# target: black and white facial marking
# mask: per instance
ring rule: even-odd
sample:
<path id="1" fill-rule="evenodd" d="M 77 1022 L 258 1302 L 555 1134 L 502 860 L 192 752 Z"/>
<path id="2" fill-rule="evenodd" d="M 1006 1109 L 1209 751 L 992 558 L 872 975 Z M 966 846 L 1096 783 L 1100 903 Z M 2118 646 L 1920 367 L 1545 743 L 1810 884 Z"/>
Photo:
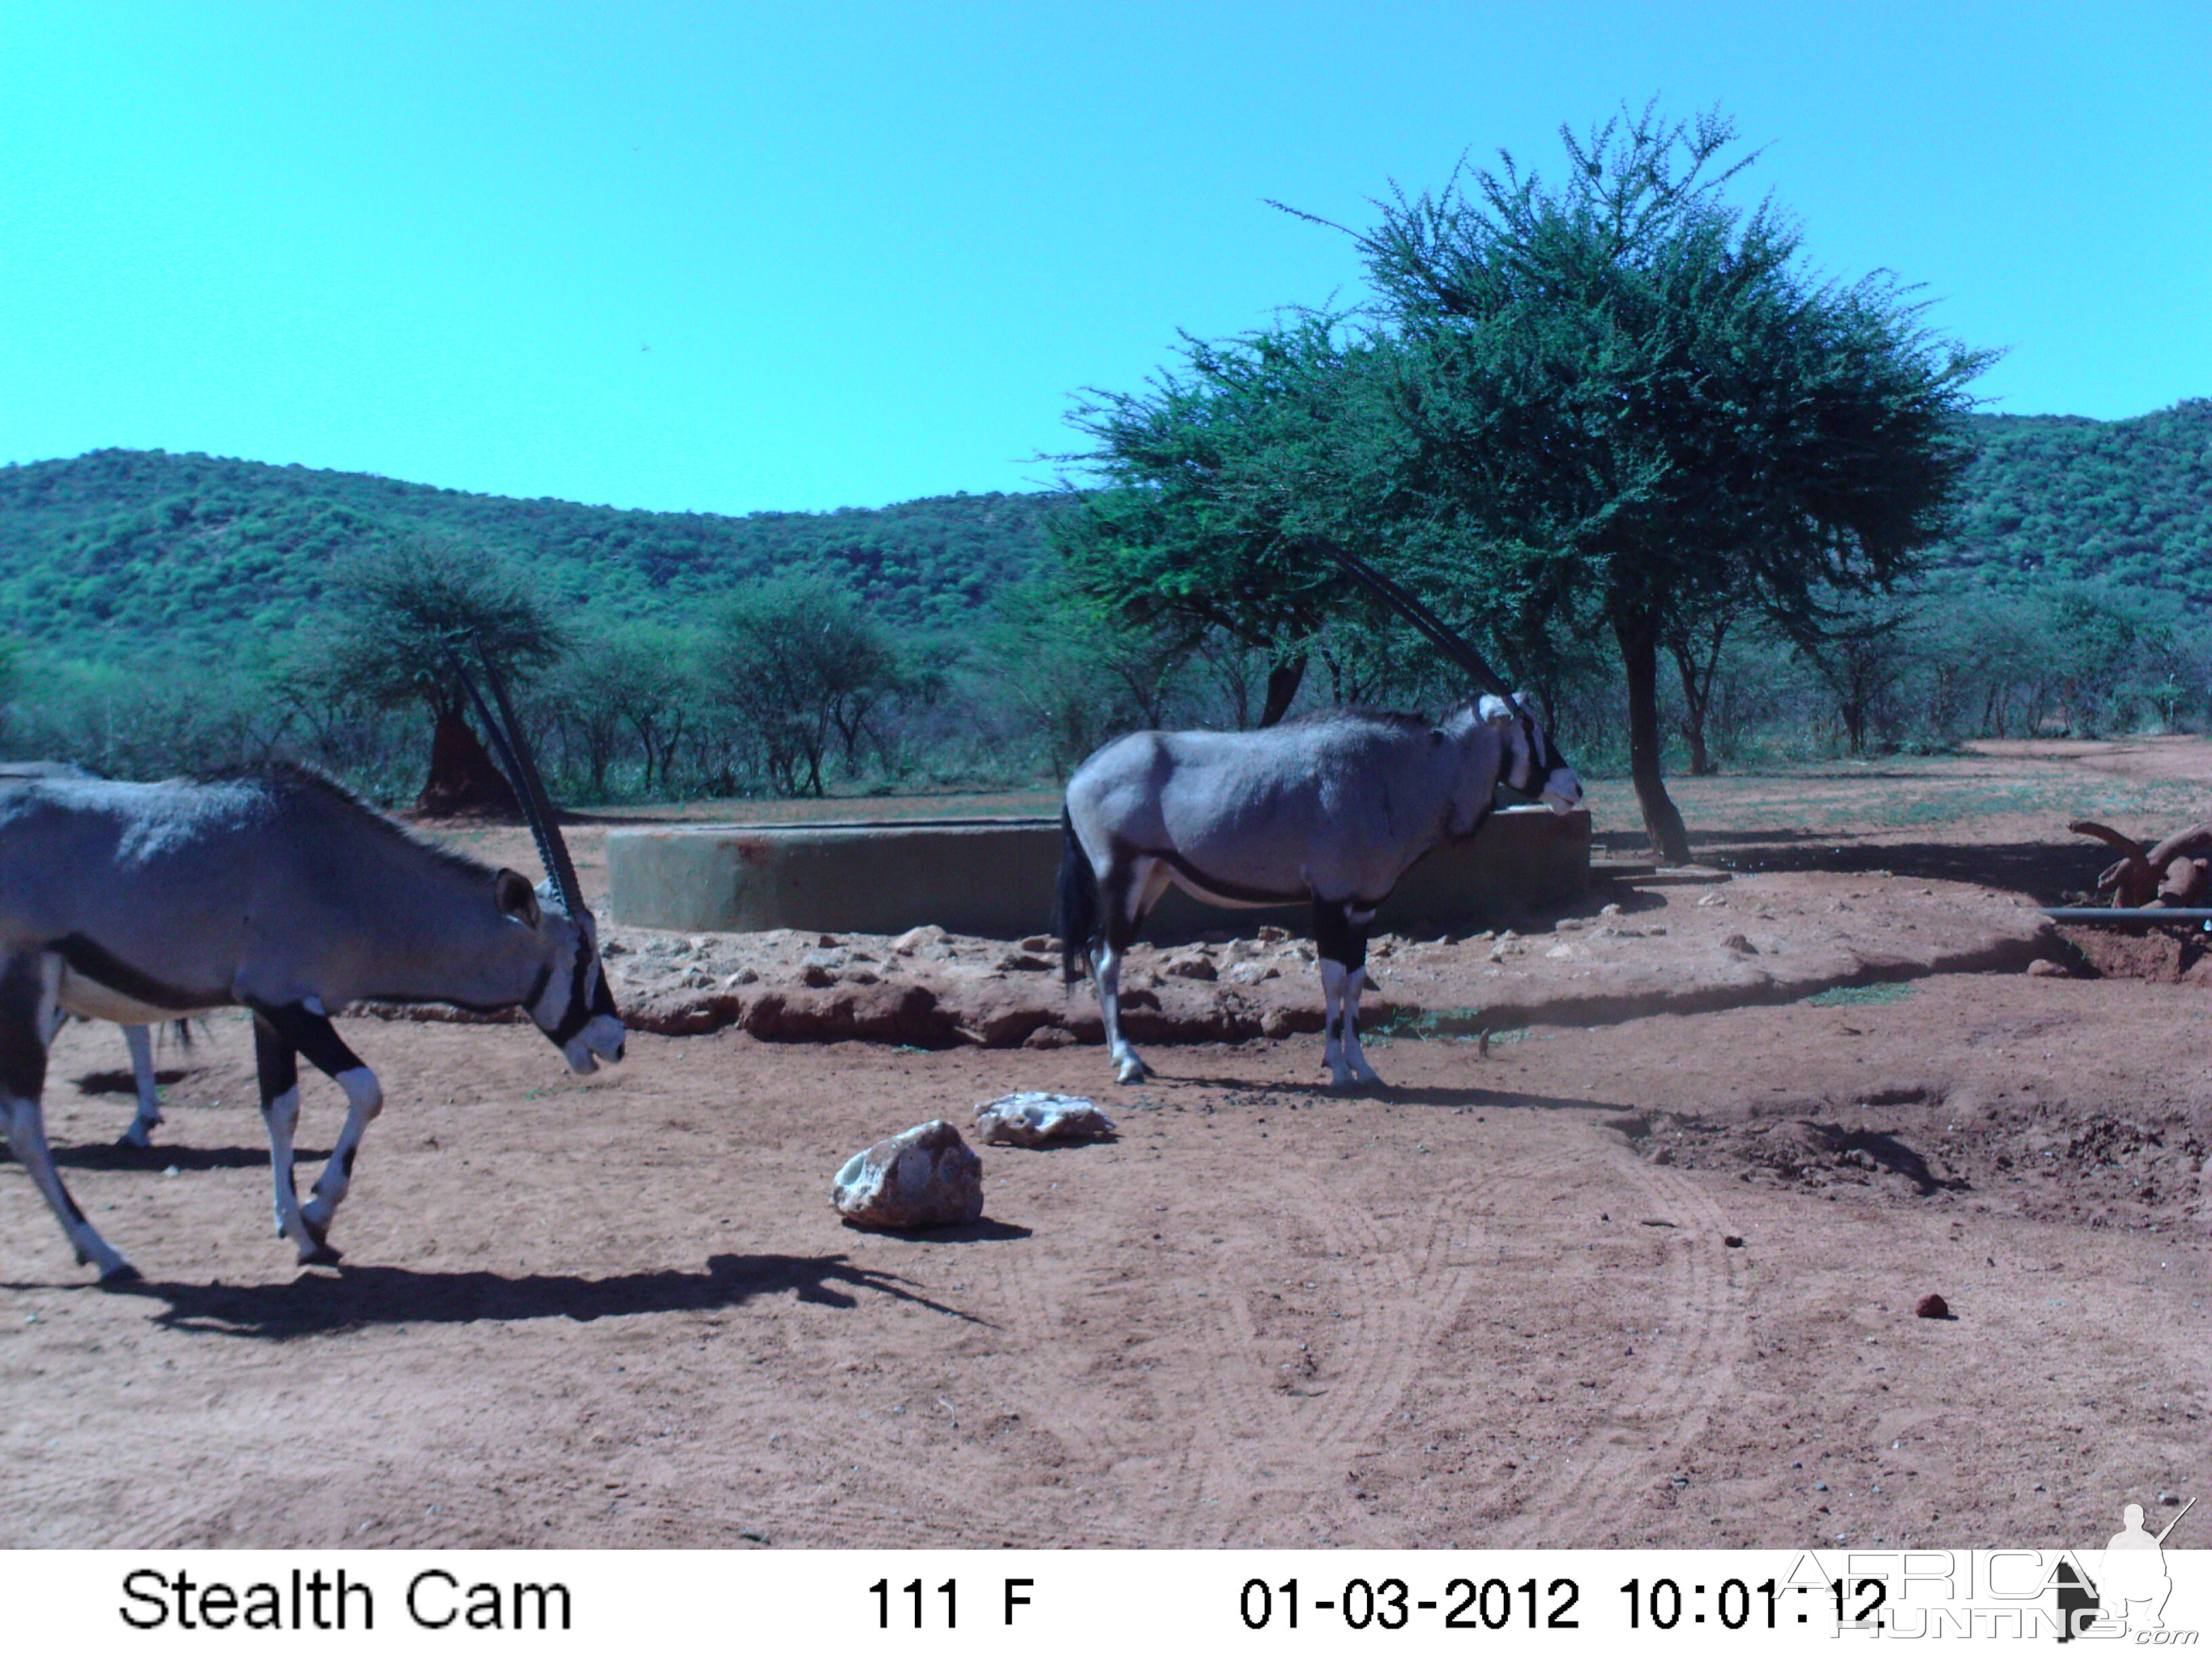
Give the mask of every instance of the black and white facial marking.
<path id="1" fill-rule="evenodd" d="M 596 944 L 596 920 L 588 910 L 572 919 L 550 880 L 534 889 L 517 872 L 502 869 L 495 877 L 495 901 L 511 921 L 536 933 L 544 951 L 522 1004 L 532 1021 L 560 1048 L 576 1075 L 595 1073 L 601 1058 L 617 1062 L 623 1057 L 626 1034 L 605 978 Z"/>
<path id="2" fill-rule="evenodd" d="M 1504 746 L 1500 780 L 1518 793 L 1539 799 L 1555 812 L 1566 812 L 1579 804 L 1583 792 L 1578 776 L 1556 750 L 1542 724 L 1529 711 L 1534 706 L 1528 693 L 1520 693 L 1511 702 L 1487 694 L 1478 702 L 1478 714 L 1498 732 Z"/>

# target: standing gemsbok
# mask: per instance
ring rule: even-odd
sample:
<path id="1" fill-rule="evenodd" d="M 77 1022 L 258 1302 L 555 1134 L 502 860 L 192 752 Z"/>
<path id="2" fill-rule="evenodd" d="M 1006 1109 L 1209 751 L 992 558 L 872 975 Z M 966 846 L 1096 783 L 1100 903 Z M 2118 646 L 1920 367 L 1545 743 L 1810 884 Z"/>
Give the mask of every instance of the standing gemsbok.
<path id="1" fill-rule="evenodd" d="M 1233 908 L 1310 902 L 1324 998 L 1324 1060 L 1337 1086 L 1379 1082 L 1359 1044 L 1357 1014 L 1374 913 L 1409 866 L 1437 844 L 1472 836 L 1491 813 L 1500 782 L 1565 812 L 1581 799 L 1581 784 L 1538 723 L 1472 650 L 1404 592 L 1332 545 L 1348 570 L 1494 690 L 1441 722 L 1368 709 L 1342 708 L 1250 732 L 1137 732 L 1110 742 L 1079 766 L 1066 787 L 1059 898 L 1065 977 L 1076 983 L 1086 962 L 1097 987 L 1105 1038 L 1121 1083 L 1140 1081 L 1148 1071 L 1121 1030 L 1119 977 L 1121 958 L 1151 908 L 1171 882 L 1204 902 Z"/>
<path id="2" fill-rule="evenodd" d="M 320 775 L 295 767 L 156 784 L 33 780 L 0 790 L 0 1127 L 77 1251 L 110 1284 L 137 1276 L 75 1204 L 53 1166 L 40 1103 L 54 1011 L 139 1024 L 234 1006 L 252 1011 L 261 1099 L 271 1148 L 277 1226 L 306 1263 L 337 1261 L 325 1233 L 348 1189 L 363 1133 L 383 1103 L 380 1083 L 338 1036 L 329 1016 L 351 1001 L 443 1002 L 483 1012 L 523 1007 L 580 1075 L 623 1056 L 625 1033 L 601 969 L 595 927 L 525 749 L 520 764 L 494 726 L 551 878 L 544 885 L 426 843 Z M 300 1054 L 344 1091 L 349 1114 L 310 1200 L 298 1200 L 293 1172 Z"/>

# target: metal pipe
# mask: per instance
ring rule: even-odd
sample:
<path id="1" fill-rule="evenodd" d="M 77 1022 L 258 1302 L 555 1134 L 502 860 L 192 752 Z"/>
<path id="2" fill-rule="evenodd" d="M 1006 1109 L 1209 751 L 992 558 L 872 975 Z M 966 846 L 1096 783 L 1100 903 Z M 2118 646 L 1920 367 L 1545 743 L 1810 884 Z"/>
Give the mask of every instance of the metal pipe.
<path id="1" fill-rule="evenodd" d="M 2054 921 L 2065 923 L 2118 926 L 2150 926 L 2166 923 L 2212 924 L 2212 908 L 2060 907 L 2040 908 L 2040 914 Z"/>

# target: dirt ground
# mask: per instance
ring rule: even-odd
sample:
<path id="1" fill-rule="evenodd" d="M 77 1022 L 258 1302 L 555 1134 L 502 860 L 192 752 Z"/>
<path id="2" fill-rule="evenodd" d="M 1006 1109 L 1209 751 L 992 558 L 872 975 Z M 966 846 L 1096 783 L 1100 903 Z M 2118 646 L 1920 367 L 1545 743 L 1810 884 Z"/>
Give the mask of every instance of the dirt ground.
<path id="1" fill-rule="evenodd" d="M 2150 837 L 2205 816 L 2212 743 L 2148 743 L 1987 745 L 1972 756 L 1682 782 L 1706 876 L 1605 881 L 1571 914 L 1377 951 L 1376 1094 L 1323 1087 L 1314 976 L 1292 940 L 1216 939 L 1150 953 L 1156 1081 L 1118 1088 L 1074 1001 L 1018 941 L 717 940 L 622 933 L 610 963 L 629 1003 L 660 1011 L 621 1066 L 578 1080 L 528 1026 L 345 1020 L 389 1094 L 332 1235 L 344 1264 L 301 1271 L 275 1237 L 246 1024 L 222 1017 L 161 1056 L 169 1120 L 150 1153 L 112 1147 L 131 1109 L 123 1044 L 108 1027 L 70 1027 L 57 1043 L 47 1102 L 65 1179 L 147 1282 L 112 1294 L 94 1288 L 15 1164 L 0 1166 L 0 1546 L 654 1547 L 2087 1545 L 2133 1500 L 2159 1524 L 2211 1476 L 2212 1063 L 2191 940 L 2123 951 L 2043 930 L 2032 908 L 2080 892 L 2106 856 L 2063 827 L 2082 815 Z M 915 1237 L 854 1231 L 829 1206 L 831 1174 L 872 1139 L 1020 1088 L 1088 1094 L 1118 1121 L 1116 1140 L 1037 1152 L 984 1148 L 986 1220 Z M 892 988 L 939 1011 L 931 1042 L 787 1040 L 866 1019 Z M 1603 844 L 1618 863 L 1638 842 L 1625 790 L 1593 791 Z M 337 1090 L 311 1079 L 301 1142 L 315 1154 L 337 1130 Z M 588 888 L 603 882 L 602 823 L 574 836 Z M 519 836 L 467 830 L 455 840 L 519 863 Z M 1206 1013 L 1229 997 L 1270 1037 Z"/>

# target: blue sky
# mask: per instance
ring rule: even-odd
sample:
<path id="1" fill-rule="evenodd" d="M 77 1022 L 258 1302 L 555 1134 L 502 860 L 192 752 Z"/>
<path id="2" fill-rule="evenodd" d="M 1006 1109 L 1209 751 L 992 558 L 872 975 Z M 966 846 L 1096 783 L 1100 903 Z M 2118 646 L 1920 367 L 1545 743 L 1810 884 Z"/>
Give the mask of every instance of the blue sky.
<path id="1" fill-rule="evenodd" d="M 1347 239 L 1267 207 L 1270 197 L 1358 228 L 1394 180 L 1413 193 L 1441 186 L 1462 153 L 1555 168 L 1562 122 L 1582 128 L 1656 94 L 1669 114 L 1721 105 L 1763 155 L 1744 182 L 1799 217 L 1813 264 L 1845 279 L 1881 266 L 1924 287 L 1938 330 L 2008 355 L 1977 386 L 1996 410 L 2125 417 L 2212 393 L 2212 5 L 2196 0 L 2130 3 L 1512 4 L 782 4 L 155 3 L 0 0 L 0 463 L 120 445 L 359 471 L 474 491 L 663 509 L 814 509 L 1048 484 L 1080 387 L 1134 388 L 1173 356 L 1179 330 L 1218 337 L 1266 325 L 1277 307 L 1358 297 L 1359 270 Z"/>

